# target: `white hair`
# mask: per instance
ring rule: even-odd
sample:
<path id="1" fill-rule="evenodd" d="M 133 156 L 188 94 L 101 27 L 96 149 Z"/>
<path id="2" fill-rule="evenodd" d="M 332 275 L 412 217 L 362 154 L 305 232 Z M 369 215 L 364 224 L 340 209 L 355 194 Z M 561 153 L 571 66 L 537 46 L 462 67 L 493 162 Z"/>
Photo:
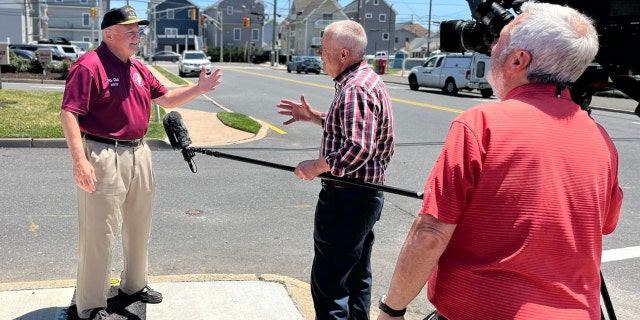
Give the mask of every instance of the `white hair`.
<path id="1" fill-rule="evenodd" d="M 513 50 L 525 50 L 531 54 L 532 60 L 528 70 L 527 77 L 530 82 L 545 83 L 566 84 L 576 81 L 594 59 L 599 49 L 598 36 L 592 19 L 569 7 L 546 3 L 526 2 L 521 7 L 522 13 L 516 20 L 514 26 L 510 32 L 510 42 L 502 52 L 500 58 L 501 62 Z"/>
<path id="2" fill-rule="evenodd" d="M 332 40 L 340 46 L 349 50 L 353 56 L 359 59 L 364 58 L 367 44 L 367 38 L 366 33 L 362 25 L 354 21 L 348 20 L 341 20 L 343 21 L 332 22 L 325 30 L 326 34 L 329 30 L 331 33 Z"/>

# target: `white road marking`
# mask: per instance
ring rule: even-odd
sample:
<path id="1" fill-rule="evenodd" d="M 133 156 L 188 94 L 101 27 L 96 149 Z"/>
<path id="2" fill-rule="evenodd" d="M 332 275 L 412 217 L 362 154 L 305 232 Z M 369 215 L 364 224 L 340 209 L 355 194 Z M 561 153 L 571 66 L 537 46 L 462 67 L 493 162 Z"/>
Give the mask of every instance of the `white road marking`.
<path id="1" fill-rule="evenodd" d="M 603 251 L 601 261 L 606 262 L 622 260 L 628 259 L 639 258 L 640 256 L 640 246 L 633 247 L 629 247 L 625 248 L 613 249 Z"/>

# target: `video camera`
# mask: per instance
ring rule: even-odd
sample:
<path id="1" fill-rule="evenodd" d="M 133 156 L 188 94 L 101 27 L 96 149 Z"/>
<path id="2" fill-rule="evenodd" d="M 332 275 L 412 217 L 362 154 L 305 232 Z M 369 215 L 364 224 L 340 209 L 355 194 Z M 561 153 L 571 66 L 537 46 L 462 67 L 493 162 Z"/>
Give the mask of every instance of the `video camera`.
<path id="1" fill-rule="evenodd" d="M 573 100 L 587 110 L 592 94 L 603 87 L 613 87 L 623 92 L 636 101 L 640 101 L 640 59 L 637 52 L 629 48 L 637 48 L 640 43 L 640 2 L 636 0 L 559 0 L 555 1 L 542 1 L 571 7 L 591 17 L 595 22 L 599 36 L 600 48 L 596 58 L 597 63 L 592 64 L 572 87 Z M 513 13 L 519 14 L 521 5 L 528 0 L 467 0 L 474 20 L 452 20 L 440 22 L 441 50 L 445 52 L 460 52 L 473 51 L 490 55 L 492 42 L 497 39 L 502 28 L 514 19 Z M 635 112 L 640 117 L 640 103 Z M 610 78 L 613 85 L 608 83 Z"/>

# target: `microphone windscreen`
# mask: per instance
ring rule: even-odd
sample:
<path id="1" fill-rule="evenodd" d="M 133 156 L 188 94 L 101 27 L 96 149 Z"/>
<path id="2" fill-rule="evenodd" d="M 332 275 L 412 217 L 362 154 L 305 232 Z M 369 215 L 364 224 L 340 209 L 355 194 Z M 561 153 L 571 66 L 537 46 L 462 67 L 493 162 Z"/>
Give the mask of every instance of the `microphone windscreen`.
<path id="1" fill-rule="evenodd" d="M 170 111 L 163 119 L 163 125 L 171 145 L 173 149 L 182 149 L 188 147 L 192 142 L 187 131 L 186 127 L 183 122 L 181 114 L 175 111 Z"/>

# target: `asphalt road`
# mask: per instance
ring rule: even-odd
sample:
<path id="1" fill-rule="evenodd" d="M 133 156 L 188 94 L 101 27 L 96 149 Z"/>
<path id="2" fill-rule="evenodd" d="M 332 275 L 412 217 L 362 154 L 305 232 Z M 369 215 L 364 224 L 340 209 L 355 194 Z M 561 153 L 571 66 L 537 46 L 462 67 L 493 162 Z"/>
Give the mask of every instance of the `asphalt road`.
<path id="1" fill-rule="evenodd" d="M 167 150 L 153 152 L 157 191 L 150 252 L 150 275 L 274 273 L 308 282 L 313 252 L 312 234 L 313 214 L 319 183 L 298 180 L 292 173 L 205 155 L 196 155 L 198 173 L 192 174 L 178 152 Z M 75 279 L 77 228 L 75 192 L 69 153 L 65 148 L 1 148 L 0 221 L 3 231 L 0 235 L 0 283 L 24 281 Z M 267 122 L 272 128 L 264 139 L 250 143 L 214 148 L 222 152 L 294 166 L 300 161 L 316 157 L 320 139 L 320 129 L 308 124 L 280 125 L 285 120 L 275 112 L 275 105 L 282 97 L 298 99 L 303 93 L 318 110 L 325 108 L 332 97 L 332 82 L 326 75 L 298 75 L 254 65 L 223 66 L 223 85 L 209 96 L 232 111 L 244 113 Z M 640 175 L 637 165 L 640 161 L 640 121 L 631 114 L 594 110 L 593 115 L 611 134 L 620 152 L 620 180 L 626 193 L 622 218 L 616 232 L 604 239 L 605 257 L 603 273 L 619 319 L 636 319 L 640 314 L 640 277 L 638 273 L 640 214 L 639 216 Z M 420 190 L 439 152 L 450 121 L 460 112 L 484 100 L 477 94 L 465 93 L 458 97 L 445 96 L 436 91 L 410 91 L 406 85 L 389 83 L 396 116 L 398 144 L 388 175 L 388 185 L 411 190 Z M 377 237 L 372 259 L 374 275 L 374 300 L 386 291 L 399 249 L 420 206 L 420 200 L 387 193 L 382 220 L 376 225 Z M 422 319 L 431 309 L 423 292 L 410 306 L 409 320 Z M 121 249 L 117 246 L 114 254 L 112 276 L 118 277 L 122 267 Z M 199 101 L 184 106 L 195 110 L 219 111 L 215 106 Z"/>

